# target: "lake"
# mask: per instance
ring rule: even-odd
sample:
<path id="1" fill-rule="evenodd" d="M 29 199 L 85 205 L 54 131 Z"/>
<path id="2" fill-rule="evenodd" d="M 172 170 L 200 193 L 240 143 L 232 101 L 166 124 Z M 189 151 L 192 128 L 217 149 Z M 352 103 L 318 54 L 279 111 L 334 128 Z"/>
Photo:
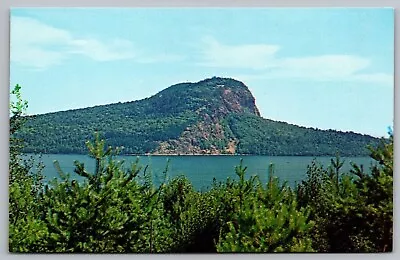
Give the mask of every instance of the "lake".
<path id="1" fill-rule="evenodd" d="M 268 174 L 268 167 L 272 162 L 274 165 L 274 175 L 278 177 L 282 182 L 287 181 L 292 186 L 304 179 L 306 175 L 307 167 L 315 157 L 319 162 L 326 166 L 330 164 L 331 157 L 281 156 L 157 156 L 153 155 L 151 156 L 139 156 L 139 164 L 144 166 L 148 165 L 148 169 L 153 173 L 153 179 L 155 184 L 159 184 L 162 179 L 162 174 L 169 159 L 168 176 L 169 179 L 179 175 L 185 175 L 193 184 L 196 189 L 201 190 L 211 186 L 214 177 L 218 181 L 224 181 L 229 177 L 236 178 L 235 167 L 240 164 L 240 159 L 243 158 L 243 165 L 248 167 L 246 172 L 248 177 L 253 175 L 258 174 L 263 183 L 267 182 Z M 73 162 L 77 160 L 84 163 L 89 172 L 93 172 L 95 165 L 94 159 L 84 155 L 79 155 L 43 154 L 41 158 L 45 166 L 43 173 L 46 179 L 49 180 L 59 176 L 53 165 L 53 161 L 57 160 L 65 173 L 70 173 L 71 177 L 81 181 L 83 179 L 73 172 L 74 168 Z M 348 157 L 343 159 L 346 160 L 341 172 L 351 170 L 350 161 L 359 164 L 363 164 L 365 169 L 368 170 L 370 165 L 373 160 L 368 157 Z M 117 156 L 117 160 L 124 160 L 126 169 L 138 156 Z"/>

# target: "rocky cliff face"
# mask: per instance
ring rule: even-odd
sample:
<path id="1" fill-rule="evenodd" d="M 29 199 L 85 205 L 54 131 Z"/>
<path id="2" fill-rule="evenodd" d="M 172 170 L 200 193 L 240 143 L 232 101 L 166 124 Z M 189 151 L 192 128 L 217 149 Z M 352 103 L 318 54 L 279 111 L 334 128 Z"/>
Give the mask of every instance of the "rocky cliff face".
<path id="1" fill-rule="evenodd" d="M 222 100 L 227 113 L 252 113 L 260 116 L 259 111 L 255 104 L 255 100 L 251 93 L 247 87 L 243 86 L 243 89 L 233 89 L 229 87 L 223 87 L 221 95 Z"/>
<path id="2" fill-rule="evenodd" d="M 187 102 L 192 103 L 194 107 L 199 107 L 196 111 L 199 120 L 185 129 L 178 138 L 162 142 L 154 153 L 157 154 L 234 154 L 236 150 L 236 145 L 238 141 L 231 133 L 229 127 L 226 123 L 226 117 L 230 114 L 250 114 L 260 116 L 259 111 L 255 103 L 255 99 L 246 85 L 239 81 L 231 79 L 214 77 L 214 78 L 204 80 L 197 83 L 193 83 L 179 86 L 181 88 L 177 98 L 180 99 L 180 95 L 184 95 L 190 90 L 190 94 L 187 97 Z"/>

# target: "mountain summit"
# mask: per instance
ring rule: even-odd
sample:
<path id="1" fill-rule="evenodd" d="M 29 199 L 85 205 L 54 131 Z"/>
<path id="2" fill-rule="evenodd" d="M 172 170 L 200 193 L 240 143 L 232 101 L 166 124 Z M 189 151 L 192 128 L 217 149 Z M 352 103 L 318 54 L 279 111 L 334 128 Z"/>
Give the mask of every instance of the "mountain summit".
<path id="1" fill-rule="evenodd" d="M 255 104 L 255 100 L 248 87 L 241 82 L 233 79 L 214 77 L 195 83 L 182 83 L 174 85 L 160 92 L 151 98 L 154 99 L 154 105 L 162 112 L 170 113 L 183 112 L 187 110 L 195 111 L 200 114 L 203 112 L 210 113 L 215 116 L 225 116 L 230 113 L 251 113 L 260 116 L 260 114 Z"/>
<path id="2" fill-rule="evenodd" d="M 182 83 L 171 86 L 150 97 L 137 101 L 105 105 L 33 116 L 28 119 L 27 130 L 20 135 L 26 140 L 25 152 L 58 153 L 86 153 L 85 141 L 92 138 L 93 131 L 99 131 L 111 146 L 124 146 L 123 154 L 252 154 L 267 155 L 333 155 L 337 152 L 344 156 L 366 155 L 367 151 L 365 147 L 369 144 L 375 144 L 378 140 L 370 136 L 348 132 L 307 128 L 262 118 L 255 103 L 255 98 L 244 83 L 228 78 L 213 77 L 194 83 Z"/>

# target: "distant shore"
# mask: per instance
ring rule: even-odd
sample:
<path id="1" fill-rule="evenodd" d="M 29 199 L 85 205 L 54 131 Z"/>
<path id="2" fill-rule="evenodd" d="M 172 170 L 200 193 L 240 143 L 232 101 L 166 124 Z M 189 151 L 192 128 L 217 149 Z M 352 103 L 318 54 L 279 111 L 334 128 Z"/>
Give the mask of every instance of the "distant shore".
<path id="1" fill-rule="evenodd" d="M 248 155 L 252 156 L 249 154 L 185 154 L 171 153 L 167 153 L 165 154 L 161 153 L 153 154 L 149 153 L 147 154 L 125 154 L 125 156 L 244 156 Z"/>
<path id="2" fill-rule="evenodd" d="M 241 156 L 260 156 L 279 157 L 333 157 L 336 155 L 308 155 L 310 154 L 302 155 L 276 155 L 254 154 L 177 154 L 173 153 L 169 154 L 154 154 L 148 153 L 150 154 L 118 154 L 118 156 L 133 156 L 131 157 L 138 156 L 183 156 L 181 157 L 188 156 Z M 78 153 L 48 153 L 28 152 L 23 153 L 26 155 L 86 155 L 88 154 Z M 341 158 L 358 157 L 369 157 L 365 155 L 353 155 L 351 156 L 341 156 Z"/>

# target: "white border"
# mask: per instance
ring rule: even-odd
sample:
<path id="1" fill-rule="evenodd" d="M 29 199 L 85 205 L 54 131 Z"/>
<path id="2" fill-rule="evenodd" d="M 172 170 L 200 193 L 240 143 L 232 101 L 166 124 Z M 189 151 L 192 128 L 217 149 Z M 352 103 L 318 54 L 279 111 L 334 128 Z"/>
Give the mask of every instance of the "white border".
<path id="1" fill-rule="evenodd" d="M 9 7 L 16 7 L 389 7 L 400 8 L 400 0 L 284 0 L 201 0 L 112 0 L 14 0 L 0 0 L 0 37 L 1 41 L 0 48 L 0 142 L 0 172 L 1 176 L 0 199 L 1 210 L 0 217 L 0 256 L 8 258 L 44 258 L 51 259 L 55 257 L 85 259 L 88 255 L 14 255 L 8 254 L 8 218 L 7 214 L 8 200 L 8 138 L 9 70 Z M 266 255 L 260 254 L 240 255 L 236 254 L 214 255 L 102 255 L 89 255 L 96 259 L 106 259 L 110 257 L 121 259 L 127 259 L 132 257 L 144 259 L 177 259 L 196 258 L 201 259 L 205 257 L 232 259 L 258 258 L 263 259 L 267 258 L 288 259 L 317 259 L 321 257 L 325 259 L 347 258 L 356 259 L 373 259 L 377 258 L 384 259 L 398 259 L 400 250 L 398 234 L 399 224 L 396 220 L 400 209 L 395 206 L 394 211 L 394 253 L 382 254 L 301 254 L 274 254 Z M 399 103 L 395 102 L 394 110 L 395 122 L 394 126 L 395 140 L 395 174 L 394 183 L 395 187 L 394 200 L 394 205 L 398 205 L 398 186 L 397 175 L 400 170 L 399 166 L 400 150 L 398 149 L 400 140 L 397 136 L 400 132 L 398 128 L 400 127 L 399 119 L 400 113 L 396 113 L 400 108 Z M 400 94 L 398 90 L 399 85 L 397 79 L 399 75 L 395 75 L 395 100 L 398 100 Z M 395 26 L 395 42 L 399 43 L 400 26 Z M 399 52 L 395 51 L 395 65 L 399 62 Z M 400 11 L 396 10 L 396 16 Z M 394 19 L 398 21 L 399 17 Z"/>

